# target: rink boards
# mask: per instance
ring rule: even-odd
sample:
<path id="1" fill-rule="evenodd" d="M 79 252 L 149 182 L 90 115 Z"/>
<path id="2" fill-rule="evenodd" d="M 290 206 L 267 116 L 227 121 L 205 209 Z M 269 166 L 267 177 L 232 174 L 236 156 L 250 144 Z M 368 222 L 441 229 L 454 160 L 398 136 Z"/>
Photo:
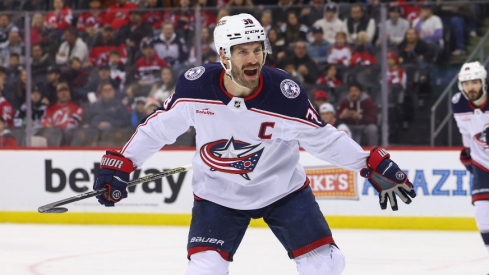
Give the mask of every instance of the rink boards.
<path id="1" fill-rule="evenodd" d="M 50 150 L 31 149 L 27 150 L 0 150 L 0 222 L 35 223 L 119 224 L 174 225 L 189 225 L 193 199 L 191 184 L 193 175 L 191 171 L 140 185 L 129 191 L 129 198 L 111 208 L 102 207 L 92 198 L 67 205 L 69 212 L 64 214 L 38 214 L 37 207 L 85 192 L 90 191 L 100 160 L 103 150 L 72 149 Z M 476 230 L 470 194 L 471 177 L 459 161 L 459 149 L 434 150 L 422 148 L 412 149 L 389 149 L 391 156 L 404 170 L 415 187 L 418 195 L 411 205 L 406 205 L 399 200 L 399 211 L 381 210 L 378 203 L 378 198 L 370 184 L 356 173 L 344 170 L 320 160 L 305 152 L 301 152 L 301 162 L 305 168 L 311 181 L 311 186 L 318 202 L 331 227 L 342 228 L 428 229 Z M 193 150 L 164 150 L 159 152 L 133 173 L 130 178 L 141 177 L 167 169 L 190 164 L 194 154 Z M 262 220 L 251 221 L 253 226 L 265 226 Z"/>

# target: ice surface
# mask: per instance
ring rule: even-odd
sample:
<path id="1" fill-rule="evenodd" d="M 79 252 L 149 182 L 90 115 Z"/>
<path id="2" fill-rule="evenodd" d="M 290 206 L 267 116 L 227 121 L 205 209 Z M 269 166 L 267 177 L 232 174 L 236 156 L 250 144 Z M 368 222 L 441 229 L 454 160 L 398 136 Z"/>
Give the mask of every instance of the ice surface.
<path id="1" fill-rule="evenodd" d="M 36 225 L 32 224 L 0 224 L 0 274 L 15 275 L 35 274 L 39 275 L 74 274 L 116 274 L 120 275 L 131 274 L 143 275 L 152 274 L 184 274 L 187 262 L 186 253 L 187 227 L 153 226 Z M 366 230 L 333 229 L 333 236 L 346 257 L 347 266 L 343 274 L 408 275 L 442 274 L 447 275 L 484 275 L 489 273 L 489 258 L 478 232 L 440 231 Z M 276 275 L 297 274 L 294 262 L 288 259 L 286 252 L 270 230 L 265 228 L 249 228 L 230 268 L 230 275 Z"/>

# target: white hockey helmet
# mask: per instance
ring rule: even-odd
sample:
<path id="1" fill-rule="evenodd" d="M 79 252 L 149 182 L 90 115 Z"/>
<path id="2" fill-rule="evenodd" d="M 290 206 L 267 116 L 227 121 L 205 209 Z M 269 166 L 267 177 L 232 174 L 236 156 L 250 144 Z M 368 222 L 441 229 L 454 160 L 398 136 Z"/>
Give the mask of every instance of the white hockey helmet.
<path id="1" fill-rule="evenodd" d="M 226 16 L 220 19 L 215 28 L 214 33 L 214 40 L 215 46 L 218 51 L 222 49 L 226 59 L 229 60 L 231 57 L 231 47 L 237 45 L 252 42 L 262 42 L 264 47 L 265 51 L 269 53 L 270 49 L 266 42 L 266 36 L 265 31 L 260 22 L 250 14 L 242 13 L 234 16 Z"/>
<path id="2" fill-rule="evenodd" d="M 482 84 L 482 89 L 483 93 L 482 96 L 487 92 L 486 81 L 487 76 L 487 72 L 485 68 L 481 65 L 479 61 L 475 61 L 475 62 L 464 63 L 458 75 L 458 87 L 462 94 L 467 98 L 462 86 L 462 82 L 470 80 L 480 79 Z"/>

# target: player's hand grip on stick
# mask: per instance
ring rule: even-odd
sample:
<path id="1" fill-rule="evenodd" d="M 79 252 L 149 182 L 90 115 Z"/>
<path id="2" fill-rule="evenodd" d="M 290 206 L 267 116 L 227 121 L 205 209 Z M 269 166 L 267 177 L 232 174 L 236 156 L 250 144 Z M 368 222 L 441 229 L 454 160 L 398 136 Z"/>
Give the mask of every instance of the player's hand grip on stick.
<path id="1" fill-rule="evenodd" d="M 409 181 L 406 174 L 400 170 L 397 164 L 390 159 L 390 156 L 385 149 L 377 146 L 371 149 L 370 155 L 367 159 L 367 168 L 362 169 L 360 172 L 361 176 L 366 178 L 379 193 L 379 202 L 382 210 L 387 209 L 387 200 L 389 200 L 393 211 L 398 211 L 398 206 L 396 196 L 399 196 L 404 203 L 409 204 L 413 201 L 410 199 L 415 197 L 416 193 L 413 188 L 413 186 Z"/>
<path id="2" fill-rule="evenodd" d="M 470 148 L 463 148 L 460 153 L 460 160 L 467 170 L 471 173 L 472 173 L 472 162 L 470 154 Z"/>
<path id="3" fill-rule="evenodd" d="M 68 209 L 60 206 L 75 202 L 96 196 L 102 195 L 108 191 L 108 190 L 104 188 L 99 190 L 95 190 L 83 193 L 42 206 L 38 208 L 38 213 L 64 213 L 68 211 Z M 179 167 L 163 171 L 159 173 L 153 174 L 137 179 L 130 181 L 127 187 L 131 187 L 139 184 L 149 182 L 165 177 L 179 173 L 183 173 L 193 168 L 190 164 L 185 166 Z"/>
<path id="4" fill-rule="evenodd" d="M 127 197 L 127 190 L 126 190 L 129 180 L 129 175 L 134 169 L 132 161 L 126 158 L 121 154 L 115 151 L 106 151 L 106 153 L 102 158 L 100 166 L 101 168 L 98 172 L 93 188 L 95 190 L 107 189 L 108 191 L 100 195 L 96 196 L 100 204 L 107 206 L 114 206 L 114 204 Z"/>

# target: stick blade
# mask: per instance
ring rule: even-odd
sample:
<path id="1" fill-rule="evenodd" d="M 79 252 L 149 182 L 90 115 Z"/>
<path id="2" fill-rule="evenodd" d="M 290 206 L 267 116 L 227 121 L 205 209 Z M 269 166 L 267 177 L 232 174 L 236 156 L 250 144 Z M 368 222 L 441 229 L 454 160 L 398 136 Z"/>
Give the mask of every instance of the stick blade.
<path id="1" fill-rule="evenodd" d="M 46 207 L 39 207 L 38 210 L 39 213 L 64 213 L 68 211 L 68 209 L 67 208 L 59 207 L 48 208 Z"/>

